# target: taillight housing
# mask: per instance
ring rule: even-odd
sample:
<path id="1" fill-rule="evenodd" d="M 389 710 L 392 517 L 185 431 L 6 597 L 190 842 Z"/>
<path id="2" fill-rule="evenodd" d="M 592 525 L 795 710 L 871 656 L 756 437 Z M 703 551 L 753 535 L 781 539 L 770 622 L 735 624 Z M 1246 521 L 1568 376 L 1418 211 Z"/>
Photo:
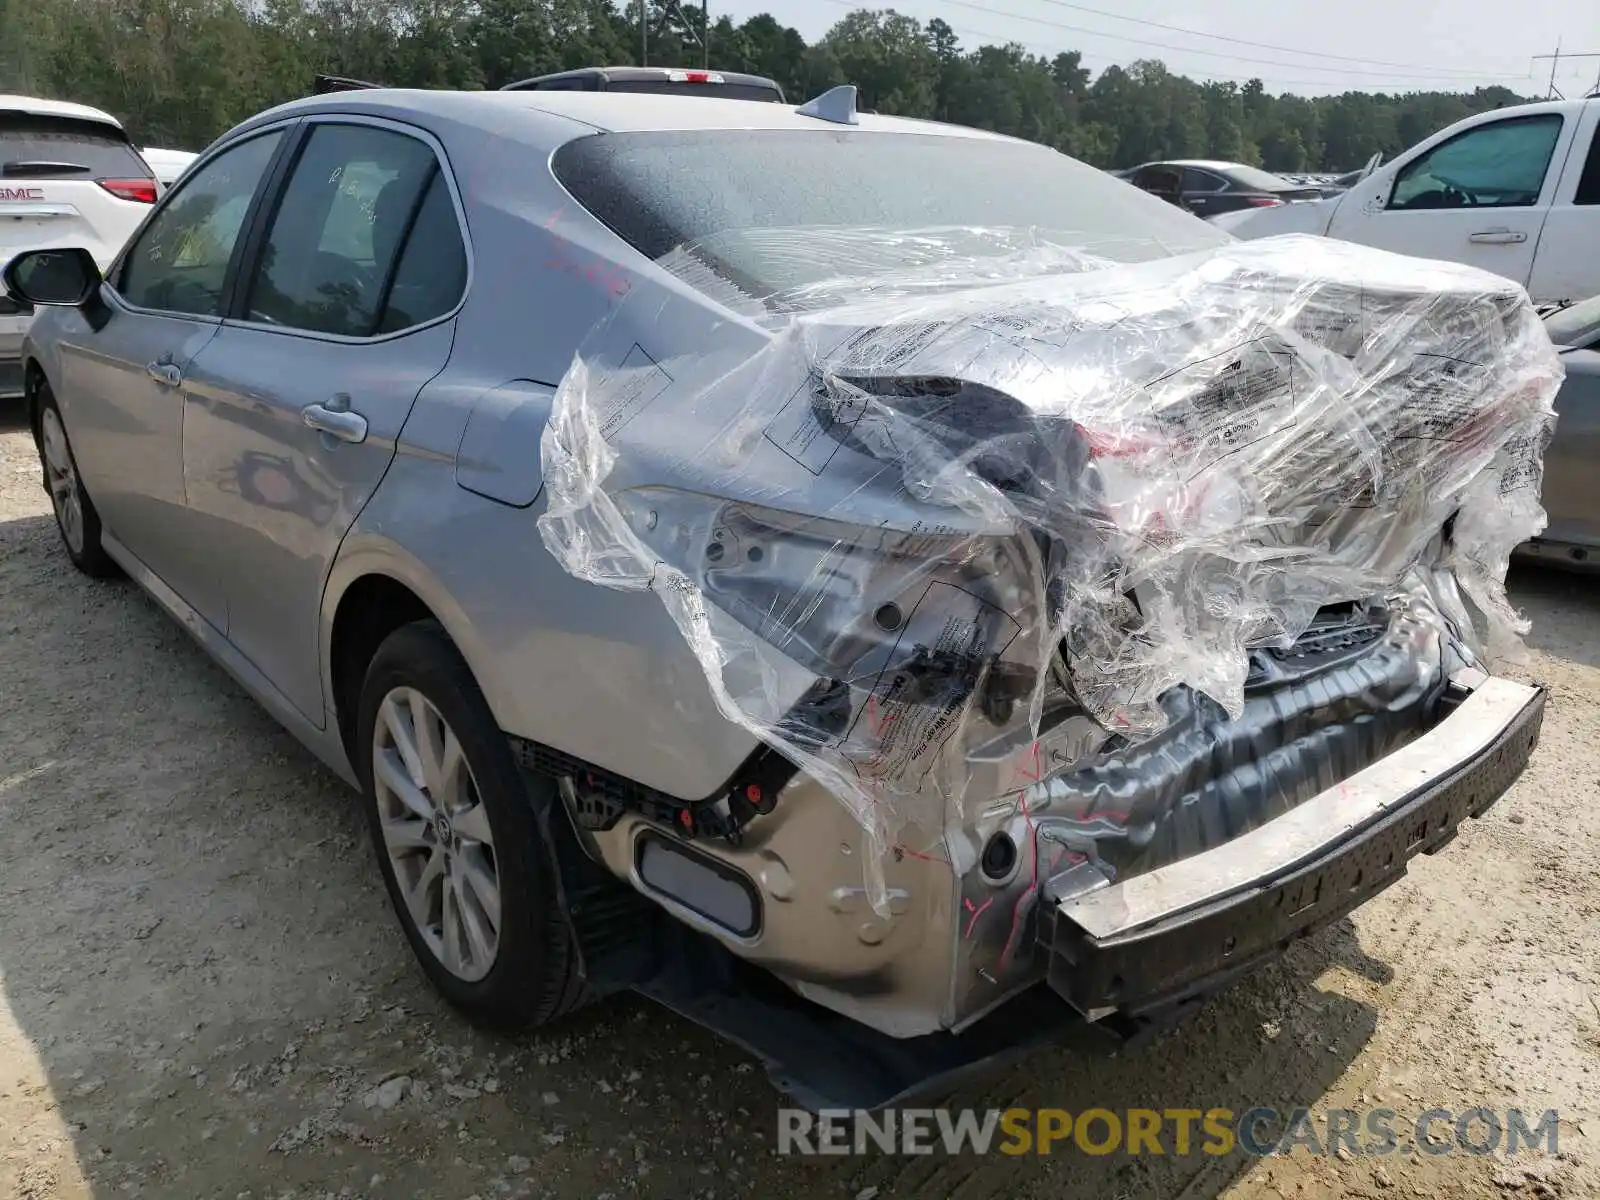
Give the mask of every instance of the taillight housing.
<path id="1" fill-rule="evenodd" d="M 1248 204 L 1253 207 L 1270 207 L 1283 205 L 1285 202 L 1279 198 L 1274 196 L 1264 196 L 1254 196 L 1248 197 Z"/>
<path id="2" fill-rule="evenodd" d="M 153 204 L 157 197 L 157 185 L 155 179 L 103 179 L 97 181 L 102 188 L 118 198 L 141 203 Z"/>

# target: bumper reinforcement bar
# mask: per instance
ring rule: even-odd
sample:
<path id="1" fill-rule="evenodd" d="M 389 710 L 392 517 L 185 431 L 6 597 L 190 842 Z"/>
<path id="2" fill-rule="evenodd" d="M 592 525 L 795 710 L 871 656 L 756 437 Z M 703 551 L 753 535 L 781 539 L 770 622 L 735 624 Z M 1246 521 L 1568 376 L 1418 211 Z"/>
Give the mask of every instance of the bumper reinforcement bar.
<path id="1" fill-rule="evenodd" d="M 1116 1013 L 1135 1018 L 1170 1009 L 1217 988 L 1287 948 L 1290 942 L 1354 909 L 1404 875 L 1409 858 L 1442 848 L 1465 818 L 1485 812 L 1521 773 L 1538 739 L 1545 702 L 1544 690 L 1491 676 L 1439 724 L 1413 742 L 1257 829 L 1203 853 L 1081 896 L 1045 902 L 1038 931 L 1051 987 L 1090 1020 Z"/>

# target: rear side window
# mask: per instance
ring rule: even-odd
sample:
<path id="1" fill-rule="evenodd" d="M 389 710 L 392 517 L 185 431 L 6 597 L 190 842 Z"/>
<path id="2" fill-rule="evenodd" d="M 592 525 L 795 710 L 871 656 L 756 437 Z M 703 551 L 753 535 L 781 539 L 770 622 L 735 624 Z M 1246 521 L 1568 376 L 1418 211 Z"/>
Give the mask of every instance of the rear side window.
<path id="1" fill-rule="evenodd" d="M 1206 171 L 1190 168 L 1185 168 L 1183 174 L 1183 191 L 1212 192 L 1219 191 L 1227 186 L 1227 181 L 1221 177 Z"/>
<path id="2" fill-rule="evenodd" d="M 437 173 L 437 160 L 430 146 L 404 134 L 363 125 L 320 124 L 313 130 L 275 213 L 249 289 L 246 316 L 250 320 L 307 331 L 364 337 L 377 332 L 386 288 L 402 247 Z"/>
<path id="3" fill-rule="evenodd" d="M 1141 196 L 1108 174 L 1033 143 L 962 136 L 821 130 L 697 130 L 597 134 L 567 142 L 555 154 L 552 169 L 578 202 L 651 260 L 717 239 L 717 273 L 751 296 L 804 286 L 839 268 L 808 254 L 758 252 L 751 248 L 765 230 L 804 236 L 807 230 L 884 231 L 875 243 L 871 266 L 852 264 L 853 272 L 896 271 L 919 261 L 917 239 L 888 236 L 898 231 L 977 228 L 1014 230 L 1117 261 L 1137 261 L 1223 245 L 1230 236 L 1153 197 Z M 939 181 L 960 180 L 960 186 L 934 186 Z"/>
<path id="4" fill-rule="evenodd" d="M 435 171 L 395 270 L 377 333 L 397 332 L 444 315 L 457 305 L 466 287 L 467 258 L 456 213 L 442 172 Z"/>
<path id="5" fill-rule="evenodd" d="M 1600 205 L 1600 125 L 1597 125 L 1588 153 L 1586 162 L 1573 202 L 1578 205 Z"/>
<path id="6" fill-rule="evenodd" d="M 152 172 L 121 131 L 104 123 L 0 110 L 0 179 L 152 179 Z"/>

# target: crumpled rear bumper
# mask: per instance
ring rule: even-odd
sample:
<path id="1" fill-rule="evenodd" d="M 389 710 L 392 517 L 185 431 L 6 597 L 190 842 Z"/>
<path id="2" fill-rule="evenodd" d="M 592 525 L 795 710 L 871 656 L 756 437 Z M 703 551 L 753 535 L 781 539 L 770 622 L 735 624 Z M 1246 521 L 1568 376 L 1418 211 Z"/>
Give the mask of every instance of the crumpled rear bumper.
<path id="1" fill-rule="evenodd" d="M 1039 941 L 1051 987 L 1083 1015 L 1095 1020 L 1115 1013 L 1139 1019 L 1220 987 L 1280 952 L 1293 940 L 1349 912 L 1400 878 L 1416 853 L 1432 853 L 1450 840 L 1463 820 L 1487 810 L 1521 773 L 1538 740 L 1546 698 L 1542 689 L 1479 674 L 1480 682 L 1444 720 L 1416 740 L 1252 831 L 1201 853 L 1083 895 L 1053 900 L 1048 889 L 1040 912 Z"/>

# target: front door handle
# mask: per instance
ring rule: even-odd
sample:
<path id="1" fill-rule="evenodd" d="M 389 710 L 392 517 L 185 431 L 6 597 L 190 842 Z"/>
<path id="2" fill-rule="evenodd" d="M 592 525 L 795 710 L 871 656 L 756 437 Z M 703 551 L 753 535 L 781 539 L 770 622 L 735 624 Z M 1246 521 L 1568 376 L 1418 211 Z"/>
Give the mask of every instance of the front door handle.
<path id="1" fill-rule="evenodd" d="M 1528 235 L 1524 232 L 1501 228 L 1476 232 L 1469 234 L 1469 241 L 1478 244 L 1518 244 L 1526 242 Z"/>
<path id="2" fill-rule="evenodd" d="M 361 443 L 368 433 L 368 422 L 361 414 L 344 408 L 329 408 L 317 402 L 304 408 L 302 414 L 304 424 L 308 427 L 349 443 Z"/>
<path id="3" fill-rule="evenodd" d="M 147 363 L 147 374 L 155 382 L 163 386 L 174 388 L 180 387 L 182 380 L 182 371 L 176 364 L 165 361 Z"/>

